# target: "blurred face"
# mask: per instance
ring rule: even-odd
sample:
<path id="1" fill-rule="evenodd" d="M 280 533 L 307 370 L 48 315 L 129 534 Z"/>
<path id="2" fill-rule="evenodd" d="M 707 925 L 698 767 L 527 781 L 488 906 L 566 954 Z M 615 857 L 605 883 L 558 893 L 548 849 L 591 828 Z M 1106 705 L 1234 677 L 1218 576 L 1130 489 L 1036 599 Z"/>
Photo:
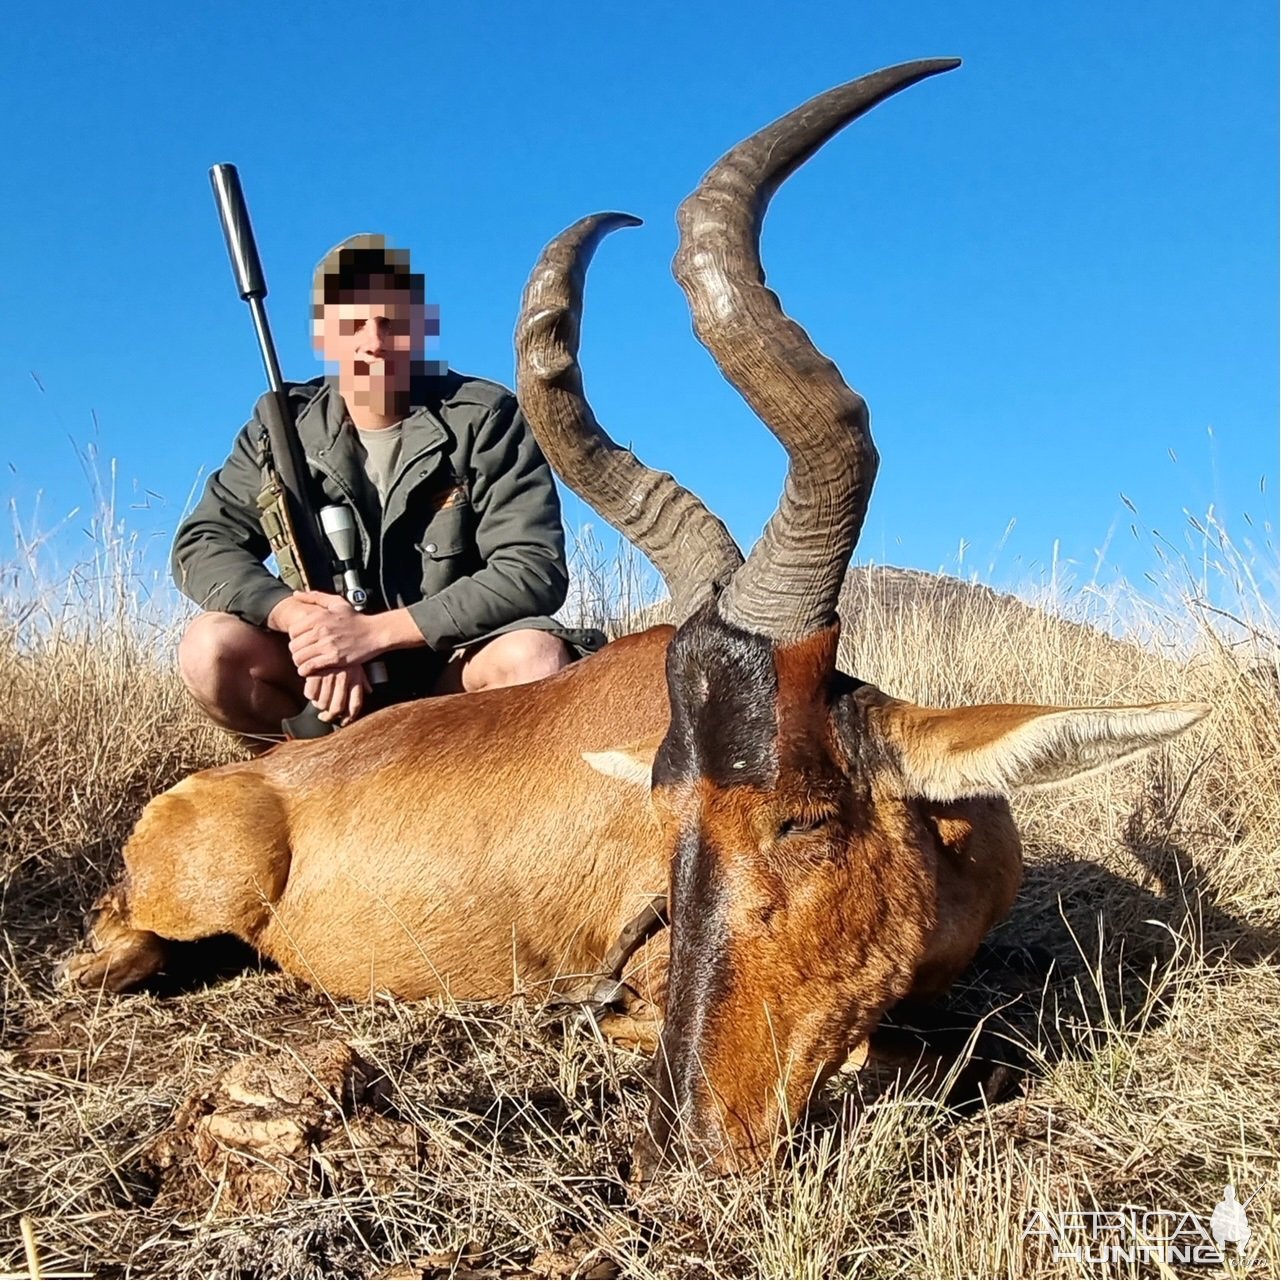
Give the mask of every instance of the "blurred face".
<path id="1" fill-rule="evenodd" d="M 415 368 L 422 358 L 427 330 L 427 316 L 424 304 L 413 301 L 410 292 L 373 281 L 369 289 L 357 291 L 339 301 L 324 304 L 313 328 L 316 349 L 323 359 L 337 369 L 340 390 L 349 407 L 360 407 L 381 415 L 395 413 L 408 394 Z"/>

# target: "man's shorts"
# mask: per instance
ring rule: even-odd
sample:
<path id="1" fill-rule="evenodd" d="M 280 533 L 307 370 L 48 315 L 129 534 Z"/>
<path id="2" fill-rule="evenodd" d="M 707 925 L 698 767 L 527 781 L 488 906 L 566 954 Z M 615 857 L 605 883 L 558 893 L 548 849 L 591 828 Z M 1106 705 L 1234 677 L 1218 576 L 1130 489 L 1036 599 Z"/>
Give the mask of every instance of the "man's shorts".
<path id="1" fill-rule="evenodd" d="M 425 647 L 388 652 L 383 657 L 388 670 L 387 688 L 377 690 L 377 705 L 384 706 L 429 696 L 433 692 L 447 665 L 457 658 L 467 655 L 499 636 L 521 630 L 539 630 L 558 637 L 568 646 L 572 662 L 595 652 L 606 644 L 607 639 L 604 633 L 596 629 L 567 627 L 555 619 L 545 616 L 536 616 L 519 620 L 496 629 L 449 652 L 434 651 Z"/>

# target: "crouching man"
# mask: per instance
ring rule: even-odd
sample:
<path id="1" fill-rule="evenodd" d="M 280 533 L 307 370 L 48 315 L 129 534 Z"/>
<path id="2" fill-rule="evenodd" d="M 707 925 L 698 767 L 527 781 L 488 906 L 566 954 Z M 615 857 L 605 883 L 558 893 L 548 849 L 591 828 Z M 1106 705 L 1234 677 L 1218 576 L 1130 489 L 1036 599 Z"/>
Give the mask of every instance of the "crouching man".
<path id="1" fill-rule="evenodd" d="M 179 671 L 188 690 L 217 725 L 250 737 L 278 737 L 282 720 L 296 715 L 309 699 L 329 721 L 350 722 L 370 706 L 371 689 L 364 665 L 382 658 L 390 676 L 378 703 L 527 682 L 548 676 L 605 641 L 600 632 L 565 628 L 548 616 L 563 604 L 567 589 L 564 537 L 552 475 L 511 393 L 495 383 L 451 372 L 429 372 L 422 359 L 430 321 L 422 276 L 411 271 L 407 254 L 365 234 L 342 243 L 321 260 L 313 285 L 313 332 L 316 349 L 337 375 L 286 386 L 317 507 L 336 502 L 351 510 L 359 539 L 362 581 L 370 597 L 370 611 L 359 614 L 337 593 L 293 591 L 264 565 L 271 551 L 257 502 L 263 483 L 257 416 L 242 430 L 226 463 L 211 477 L 199 503 L 177 531 L 171 562 L 176 583 L 205 610 L 187 628 L 179 648 Z"/>

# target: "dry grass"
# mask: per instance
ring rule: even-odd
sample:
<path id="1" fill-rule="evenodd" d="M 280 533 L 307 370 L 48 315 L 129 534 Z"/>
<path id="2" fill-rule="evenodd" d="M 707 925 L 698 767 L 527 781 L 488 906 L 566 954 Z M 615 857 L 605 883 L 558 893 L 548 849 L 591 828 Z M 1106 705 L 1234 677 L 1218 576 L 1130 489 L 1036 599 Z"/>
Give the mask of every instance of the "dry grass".
<path id="1" fill-rule="evenodd" d="M 1058 962 L 1046 984 L 1024 991 L 1006 975 L 975 974 L 950 1000 L 1022 1046 L 1034 1069 L 1021 1096 L 968 1117 L 949 1114 L 916 1092 L 841 1077 L 793 1161 L 752 1178 L 710 1183 L 683 1173 L 638 1198 L 622 1178 L 646 1103 L 645 1062 L 580 1030 L 544 1026 L 534 1009 L 335 1002 L 278 974 L 242 967 L 220 981 L 122 1000 L 52 991 L 50 968 L 77 941 L 82 911 L 115 873 L 120 845 L 145 799 L 186 773 L 234 750 L 186 707 L 169 662 L 177 624 L 171 607 L 140 591 L 130 548 L 104 523 L 99 557 L 51 587 L 35 560 L 12 566 L 1 603 L 0 850 L 4 876 L 3 1055 L 0 1059 L 0 1272 L 28 1267 L 19 1218 L 26 1215 L 44 1274 L 243 1276 L 1074 1276 L 1207 1275 L 1207 1270 L 1065 1263 L 1024 1229 L 1032 1212 L 1169 1208 L 1208 1215 L 1226 1181 L 1251 1194 L 1252 1252 L 1228 1274 L 1278 1276 L 1277 621 L 1224 539 L 1215 602 L 1237 621 L 1188 604 L 1183 590 L 1110 601 L 1101 618 L 1113 635 L 986 591 L 932 578 L 863 570 L 847 588 L 847 666 L 891 691 L 928 702 L 1207 700 L 1214 718 L 1161 754 L 1070 789 L 1020 799 L 1030 862 L 1024 891 L 1000 937 L 1044 946 Z M 157 1174 L 148 1150 L 188 1095 L 242 1055 L 329 1038 L 354 1046 L 381 1079 L 378 1113 L 415 1134 L 418 1157 L 388 1164 L 350 1128 L 336 1137 L 296 1194 L 264 1214 L 227 1214 L 217 1186 L 184 1186 Z M 635 568 L 594 565 L 586 551 L 584 620 L 613 625 L 640 601 L 601 607 L 620 580 L 643 592 Z"/>

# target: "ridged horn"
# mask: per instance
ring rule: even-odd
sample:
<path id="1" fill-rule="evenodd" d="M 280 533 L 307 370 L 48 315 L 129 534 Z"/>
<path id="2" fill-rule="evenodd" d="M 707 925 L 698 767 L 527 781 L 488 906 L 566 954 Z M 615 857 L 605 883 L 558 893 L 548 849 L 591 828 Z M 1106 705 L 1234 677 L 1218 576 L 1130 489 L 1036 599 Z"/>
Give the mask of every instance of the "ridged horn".
<path id="1" fill-rule="evenodd" d="M 816 96 L 733 148 L 707 174 L 679 210 L 680 243 L 672 268 L 688 300 L 696 333 L 725 375 L 785 447 L 790 464 L 779 506 L 747 560 L 719 598 L 720 613 L 727 622 L 781 641 L 795 641 L 829 624 L 833 619 L 839 590 L 866 513 L 878 461 L 864 400 L 847 386 L 835 365 L 817 350 L 803 328 L 788 317 L 765 282 L 758 242 L 765 212 L 776 189 L 832 136 L 883 100 L 918 81 L 959 66 L 959 59 L 921 60 L 878 71 Z"/>
<path id="2" fill-rule="evenodd" d="M 546 246 L 526 284 L 515 334 L 517 395 L 523 411 L 546 457 L 557 474 L 587 503 L 652 561 L 666 582 L 678 624 L 715 591 L 719 590 L 743 563 L 742 553 L 725 527 L 698 498 L 668 475 L 643 465 L 632 452 L 617 445 L 599 425 L 584 393 L 578 356 L 584 283 L 587 267 L 600 241 L 614 229 L 640 225 L 640 220 L 626 213 L 600 213 L 580 219 Z"/>

